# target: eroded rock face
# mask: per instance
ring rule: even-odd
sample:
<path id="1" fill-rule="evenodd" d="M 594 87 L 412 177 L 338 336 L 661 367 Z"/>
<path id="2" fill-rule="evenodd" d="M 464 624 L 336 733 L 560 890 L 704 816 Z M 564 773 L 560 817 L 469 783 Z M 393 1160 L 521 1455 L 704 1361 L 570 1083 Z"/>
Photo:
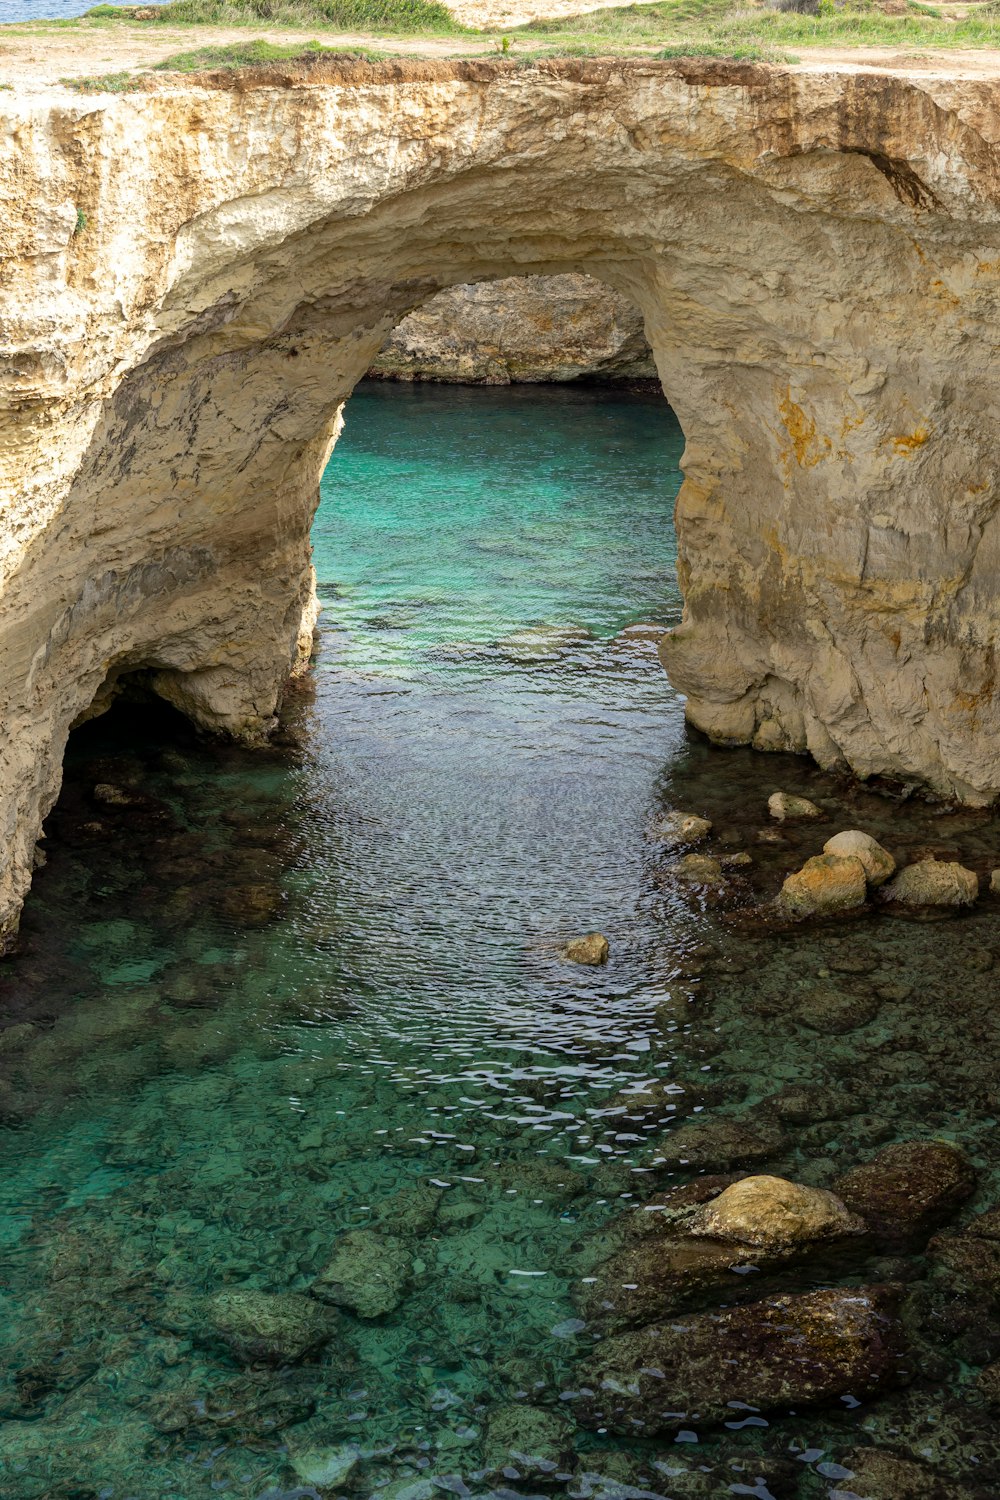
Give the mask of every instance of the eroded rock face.
<path id="1" fill-rule="evenodd" d="M 253 742 L 268 735 L 288 673 L 305 662 L 316 612 L 308 530 L 343 402 L 400 319 L 447 288 L 521 275 L 593 274 L 639 308 L 664 388 L 686 434 L 685 481 L 676 506 L 685 619 L 658 647 L 691 721 L 717 741 L 810 751 L 822 765 L 919 781 L 971 803 L 990 803 L 1000 788 L 995 596 L 1000 536 L 996 458 L 1000 191 L 994 157 L 998 83 L 922 73 L 822 72 L 705 60 L 547 62 L 529 70 L 499 61 L 351 63 L 319 58 L 313 65 L 150 85 L 144 94 L 3 93 L 0 247 L 4 259 L 0 575 L 0 932 L 12 935 L 40 825 L 56 794 L 67 733 L 134 673 L 203 727 Z"/>
<path id="2" fill-rule="evenodd" d="M 581 378 L 606 380 L 657 379 L 656 366 L 644 335 L 641 313 L 628 298 L 588 276 L 571 274 L 548 277 L 513 277 L 494 282 L 449 288 L 409 315 L 393 330 L 373 364 L 371 374 L 384 378 L 489 384 L 569 381 Z"/>

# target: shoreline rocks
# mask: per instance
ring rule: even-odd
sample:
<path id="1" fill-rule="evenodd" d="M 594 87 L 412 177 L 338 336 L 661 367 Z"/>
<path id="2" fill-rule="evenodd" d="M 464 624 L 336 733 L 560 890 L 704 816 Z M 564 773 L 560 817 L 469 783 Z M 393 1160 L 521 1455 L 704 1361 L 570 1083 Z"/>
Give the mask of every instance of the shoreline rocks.
<path id="1" fill-rule="evenodd" d="M 847 830 L 835 835 L 824 844 L 823 854 L 844 858 L 857 857 L 863 865 L 869 886 L 879 887 L 896 872 L 896 861 L 873 837 L 859 830 Z"/>
<path id="2" fill-rule="evenodd" d="M 837 855 L 823 854 L 809 859 L 802 868 L 785 878 L 777 903 L 787 915 L 800 919 L 808 917 L 838 914 L 859 909 L 864 905 L 867 897 L 867 884 L 865 868 L 860 859 L 854 856 L 843 858 Z"/>
<path id="3" fill-rule="evenodd" d="M 905 866 L 890 883 L 883 887 L 882 895 L 886 901 L 913 907 L 959 907 L 972 905 L 980 894 L 977 874 L 954 861 L 945 861 L 929 858 Z"/>

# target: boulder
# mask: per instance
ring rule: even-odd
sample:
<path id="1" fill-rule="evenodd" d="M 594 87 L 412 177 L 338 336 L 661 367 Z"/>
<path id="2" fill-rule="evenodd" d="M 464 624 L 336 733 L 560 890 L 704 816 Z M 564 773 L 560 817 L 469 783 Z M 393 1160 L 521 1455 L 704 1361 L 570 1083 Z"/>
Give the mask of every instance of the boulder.
<path id="1" fill-rule="evenodd" d="M 948 1219 L 975 1189 L 976 1174 L 961 1149 L 945 1142 L 917 1140 L 890 1145 L 878 1153 L 873 1160 L 846 1173 L 833 1183 L 833 1191 L 855 1212 L 863 1218 L 880 1241 L 900 1248 L 924 1240 L 933 1230 Z"/>
<path id="2" fill-rule="evenodd" d="M 865 1221 L 849 1211 L 843 1202 L 831 1192 L 798 1184 L 774 1176 L 758 1175 L 744 1178 L 727 1187 L 721 1194 L 696 1211 L 686 1228 L 688 1235 L 709 1237 L 736 1245 L 776 1251 L 804 1248 L 822 1242 L 863 1233 L 866 1228 Z"/>
<path id="3" fill-rule="evenodd" d="M 838 833 L 824 844 L 823 853 L 843 858 L 854 857 L 859 859 L 864 867 L 868 884 L 874 887 L 882 886 L 896 871 L 895 860 L 874 838 L 858 830 L 849 830 Z"/>
<path id="4" fill-rule="evenodd" d="M 609 960 L 609 944 L 607 938 L 601 933 L 593 932 L 569 941 L 563 950 L 564 959 L 577 964 L 588 966 L 601 966 Z"/>
<path id="5" fill-rule="evenodd" d="M 412 1258 L 402 1242 L 394 1236 L 360 1228 L 341 1235 L 335 1243 L 333 1255 L 310 1289 L 312 1296 L 326 1302 L 346 1307 L 364 1318 L 376 1318 L 393 1311 L 401 1300 L 412 1275 Z"/>
<path id="6" fill-rule="evenodd" d="M 846 858 L 825 854 L 808 859 L 803 868 L 787 877 L 778 898 L 778 906 L 790 916 L 797 918 L 831 915 L 860 908 L 865 902 L 867 891 L 865 867 L 856 856 Z"/>
<path id="7" fill-rule="evenodd" d="M 209 1298 L 205 1308 L 208 1325 L 243 1362 L 275 1365 L 293 1363 L 315 1352 L 330 1339 L 334 1324 L 334 1315 L 306 1297 L 292 1293 L 270 1293 L 251 1288 L 235 1288 L 222 1291 Z"/>
<path id="8" fill-rule="evenodd" d="M 897 1312 L 898 1292 L 890 1286 L 827 1289 L 799 1295 L 773 1296 L 753 1304 L 709 1314 L 696 1314 L 602 1341 L 579 1369 L 574 1407 L 582 1424 L 639 1437 L 732 1420 L 735 1402 L 763 1412 L 834 1403 L 849 1395 L 859 1399 L 907 1381 L 910 1372 Z"/>
<path id="9" fill-rule="evenodd" d="M 803 821 L 824 819 L 825 814 L 819 807 L 808 799 L 776 790 L 768 799 L 768 810 L 772 818 L 778 821 Z"/>
<path id="10" fill-rule="evenodd" d="M 679 848 L 696 844 L 705 839 L 711 831 L 712 827 L 711 821 L 695 814 L 675 810 L 666 814 L 655 822 L 651 829 L 651 837 L 669 848 Z"/>
<path id="11" fill-rule="evenodd" d="M 978 878 L 975 873 L 956 862 L 938 860 L 929 858 L 904 867 L 890 883 L 883 887 L 883 894 L 886 900 L 909 906 L 961 907 L 973 904 L 978 896 Z"/>

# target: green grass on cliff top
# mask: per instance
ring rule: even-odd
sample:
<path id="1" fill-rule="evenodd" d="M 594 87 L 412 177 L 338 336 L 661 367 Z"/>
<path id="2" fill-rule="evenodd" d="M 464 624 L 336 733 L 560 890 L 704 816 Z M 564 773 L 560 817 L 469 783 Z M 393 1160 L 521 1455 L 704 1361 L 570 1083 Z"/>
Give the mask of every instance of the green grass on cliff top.
<path id="1" fill-rule="evenodd" d="M 332 34 L 435 39 L 435 54 L 441 57 L 441 42 L 454 37 L 457 52 L 505 53 L 525 63 L 544 57 L 601 55 L 702 56 L 795 61 L 786 49 L 888 47 L 914 52 L 925 49 L 1000 47 L 1000 0 L 959 6 L 953 11 L 909 0 L 904 12 L 890 16 L 873 0 L 816 0 L 816 14 L 774 8 L 777 0 L 664 0 L 534 22 L 508 29 L 504 38 L 460 26 L 438 0 L 175 0 L 135 15 L 134 8 L 99 4 L 83 18 L 86 25 L 213 25 L 259 29 L 280 27 Z M 157 64 L 159 70 L 181 71 L 275 61 L 324 44 L 314 41 L 301 47 L 242 55 L 239 45 L 209 55 L 202 48 L 180 53 Z M 376 41 L 380 56 L 392 56 L 392 48 Z M 61 21 L 60 27 L 81 24 Z"/>

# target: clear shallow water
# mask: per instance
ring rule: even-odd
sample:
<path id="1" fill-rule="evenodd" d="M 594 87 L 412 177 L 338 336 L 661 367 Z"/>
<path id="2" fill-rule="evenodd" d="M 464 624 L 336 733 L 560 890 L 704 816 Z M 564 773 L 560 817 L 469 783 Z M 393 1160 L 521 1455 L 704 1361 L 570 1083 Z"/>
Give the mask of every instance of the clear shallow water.
<path id="1" fill-rule="evenodd" d="M 594 1333 L 581 1319 L 575 1293 L 609 1248 L 608 1232 L 656 1190 L 699 1174 L 669 1158 L 673 1131 L 726 1122 L 774 1129 L 760 1166 L 822 1186 L 888 1140 L 933 1135 L 961 1141 L 979 1166 L 978 1209 L 996 1199 L 996 909 L 929 926 L 883 919 L 788 934 L 765 930 L 678 888 L 648 827 L 662 806 L 693 808 L 715 820 L 714 848 L 753 851 L 745 898 L 767 895 L 830 831 L 798 827 L 767 843 L 766 795 L 778 785 L 820 799 L 835 826 L 869 827 L 902 857 L 930 844 L 984 870 L 1000 862 L 995 819 L 877 798 L 789 759 L 712 751 L 687 735 L 643 623 L 677 619 L 671 520 L 681 436 L 662 401 L 593 390 L 362 387 L 326 476 L 314 534 L 324 612 L 315 676 L 291 704 L 285 744 L 256 755 L 201 743 L 164 709 L 125 707 L 75 735 L 17 958 L 0 969 L 0 1106 L 3 1118 L 0 1493 L 13 1497 L 384 1496 L 559 1494 L 582 1496 L 834 1495 L 858 1445 L 904 1451 L 950 1475 L 996 1485 L 996 1449 L 977 1371 L 1000 1353 L 994 1310 L 959 1318 L 954 1295 L 918 1255 L 864 1268 L 914 1286 L 924 1374 L 907 1392 L 843 1409 L 630 1443 L 572 1428 L 565 1396 Z M 240 1359 L 224 1342 L 208 1300 L 227 1287 L 305 1294 L 347 1230 L 377 1233 L 381 1266 L 401 1251 L 411 1278 L 396 1306 L 374 1321 L 344 1310 L 323 1353 L 274 1368 Z M 496 1437 L 512 1406 L 563 1418 L 558 1466 L 530 1479 L 496 1473 Z M 802 1009 L 820 980 L 865 993 L 868 1020 L 845 1035 Z M 606 1113 L 621 1090 L 662 1078 L 679 1084 L 674 1121 Z M 566 966 L 557 953 L 565 936 L 597 926 L 612 938 L 612 963 L 597 971 Z M 773 1098 L 793 1087 L 816 1101 L 815 1113 L 773 1114 Z"/>

